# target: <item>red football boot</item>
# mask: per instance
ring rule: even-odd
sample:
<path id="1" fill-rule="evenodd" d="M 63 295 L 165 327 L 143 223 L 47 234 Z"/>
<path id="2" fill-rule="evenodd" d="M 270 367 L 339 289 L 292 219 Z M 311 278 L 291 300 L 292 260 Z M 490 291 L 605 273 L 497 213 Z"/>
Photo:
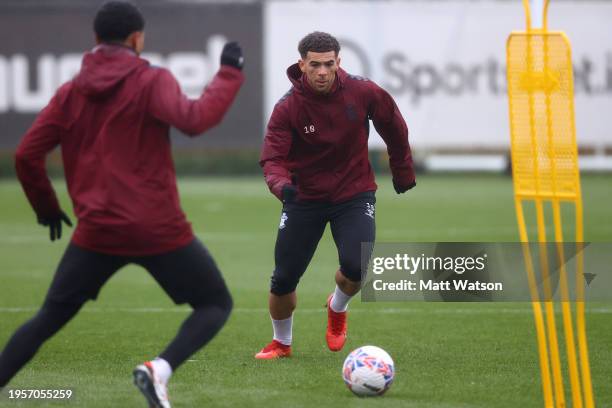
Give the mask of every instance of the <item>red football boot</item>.
<path id="1" fill-rule="evenodd" d="M 330 304 L 333 294 L 328 297 L 327 303 L 328 317 L 328 322 L 326 336 L 327 345 L 330 350 L 335 352 L 341 350 L 346 342 L 347 332 L 347 312 L 336 312 L 332 310 Z"/>
<path id="2" fill-rule="evenodd" d="M 276 340 L 274 340 L 266 346 L 259 352 L 255 356 L 256 359 L 275 359 L 289 357 L 291 356 L 291 346 L 282 344 Z"/>

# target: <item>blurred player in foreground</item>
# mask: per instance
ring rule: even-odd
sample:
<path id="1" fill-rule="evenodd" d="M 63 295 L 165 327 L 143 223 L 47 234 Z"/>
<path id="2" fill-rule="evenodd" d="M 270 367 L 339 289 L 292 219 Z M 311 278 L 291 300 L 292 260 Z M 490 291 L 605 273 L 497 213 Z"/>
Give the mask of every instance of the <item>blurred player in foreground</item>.
<path id="1" fill-rule="evenodd" d="M 372 81 L 348 74 L 340 68 L 339 43 L 332 35 L 315 31 L 302 39 L 298 46 L 301 59 L 286 70 L 293 87 L 276 105 L 268 125 L 260 160 L 268 187 L 274 195 L 284 201 L 275 249 L 275 268 L 272 276 L 269 306 L 274 333 L 272 342 L 254 356 L 260 360 L 291 356 L 293 312 L 297 305 L 296 288 L 314 253 L 328 222 L 338 251 L 340 266 L 335 275 L 336 289 L 327 299 L 328 321 L 326 339 L 329 350 L 340 351 L 346 341 L 348 301 L 360 291 L 361 271 L 361 242 L 373 243 L 375 239 L 375 191 L 377 187 L 368 157 L 368 140 L 370 119 L 387 145 L 396 193 L 404 193 L 416 185 L 406 123 L 391 96 Z"/>
<path id="2" fill-rule="evenodd" d="M 45 170 L 45 156 L 57 146 L 61 146 L 68 189 L 78 221 L 77 227 L 58 267 L 45 300 L 39 312 L 16 331 L 0 355 L 0 389 L 34 356 L 41 345 L 58 331 L 75 315 L 87 300 L 96 298 L 101 288 L 116 271 L 131 263 L 143 266 L 177 304 L 188 303 L 194 308 L 175 338 L 157 358 L 139 365 L 134 371 L 134 381 L 153 407 L 169 407 L 167 384 L 171 374 L 190 356 L 207 343 L 223 326 L 232 308 L 232 300 L 220 272 L 208 251 L 195 236 L 180 206 L 168 130 L 173 126 L 193 137 L 220 123 L 243 83 L 241 50 L 237 43 L 227 43 L 221 54 L 221 68 L 198 100 L 190 100 L 182 94 L 177 82 L 168 70 L 153 67 L 139 56 L 144 46 L 144 20 L 138 9 L 128 2 L 113 1 L 104 4 L 97 13 L 94 23 L 97 46 L 85 54 L 79 74 L 60 88 L 23 138 L 16 152 L 16 168 L 19 179 L 41 225 L 49 227 L 51 241 L 61 238 L 62 223 L 72 224 L 61 209 Z"/>

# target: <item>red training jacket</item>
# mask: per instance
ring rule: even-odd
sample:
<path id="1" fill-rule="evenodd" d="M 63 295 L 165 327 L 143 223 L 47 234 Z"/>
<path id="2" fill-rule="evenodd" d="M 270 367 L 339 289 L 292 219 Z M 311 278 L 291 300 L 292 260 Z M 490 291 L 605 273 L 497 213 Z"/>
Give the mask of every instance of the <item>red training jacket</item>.
<path id="1" fill-rule="evenodd" d="M 15 154 L 17 174 L 29 201 L 37 215 L 45 217 L 59 213 L 60 209 L 56 195 L 46 173 L 45 156 L 57 146 L 61 145 L 66 182 L 78 221 L 72 240 L 74 244 L 91 250 L 118 255 L 139 256 L 166 252 L 187 244 L 194 238 L 192 229 L 180 207 L 168 128 L 172 126 L 191 136 L 196 136 L 219 123 L 232 103 L 243 81 L 243 74 L 237 69 L 223 65 L 198 100 L 189 100 L 182 93 L 176 80 L 168 70 L 151 66 L 128 48 L 120 46 L 100 45 L 84 55 L 80 73 L 72 80 L 60 87 L 46 108 L 42 110 L 20 143 Z"/>
<path id="2" fill-rule="evenodd" d="M 280 199 L 282 187 L 288 183 L 296 184 L 298 191 L 298 200 L 313 201 L 342 202 L 362 192 L 375 191 L 377 187 L 368 156 L 369 119 L 371 119 L 376 129 L 387 145 L 393 178 L 399 186 L 406 187 L 414 183 L 415 179 L 406 123 L 394 101 L 388 93 L 373 82 L 364 78 L 347 74 L 344 70 L 338 69 L 336 82 L 330 93 L 325 95 L 318 94 L 309 86 L 297 63 L 287 68 L 287 74 L 294 87 L 276 104 L 268 125 L 260 160 L 268 186 L 272 193 Z"/>

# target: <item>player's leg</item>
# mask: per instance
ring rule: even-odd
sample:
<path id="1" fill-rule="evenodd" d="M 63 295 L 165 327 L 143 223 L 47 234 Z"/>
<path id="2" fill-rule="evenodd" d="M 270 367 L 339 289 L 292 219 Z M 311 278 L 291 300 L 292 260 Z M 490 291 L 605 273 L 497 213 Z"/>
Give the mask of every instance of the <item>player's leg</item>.
<path id="1" fill-rule="evenodd" d="M 350 298 L 359 292 L 361 280 L 362 252 L 362 243 L 368 243 L 373 244 L 375 240 L 375 206 L 376 200 L 373 192 L 367 192 L 347 202 L 337 205 L 330 220 L 332 235 L 337 247 L 340 267 L 335 276 L 337 286 L 332 299 L 332 309 L 338 312 L 345 311 Z M 373 247 L 369 245 L 368 253 Z M 369 257 L 369 253 L 365 255 Z"/>
<path id="2" fill-rule="evenodd" d="M 344 345 L 346 339 L 347 321 L 347 309 L 350 299 L 359 292 L 361 281 L 362 243 L 373 243 L 375 239 L 375 197 L 373 192 L 362 194 L 348 202 L 336 205 L 331 215 L 331 229 L 338 251 L 340 267 L 335 276 L 336 286 L 334 292 L 328 299 L 328 325 L 326 337 L 328 346 L 332 351 L 340 351 Z M 370 245 L 367 252 L 371 252 L 372 247 Z"/>
<path id="3" fill-rule="evenodd" d="M 307 203 L 293 203 L 284 205 L 281 217 L 275 248 L 275 267 L 271 280 L 271 286 L 269 298 L 269 307 L 273 330 L 273 341 L 254 356 L 259 359 L 271 359 L 289 356 L 291 352 L 293 312 L 296 306 L 297 299 L 295 290 L 301 277 L 309 264 L 324 231 L 326 222 L 323 212 L 323 205 Z"/>
<path id="4" fill-rule="evenodd" d="M 188 303 L 194 309 L 183 323 L 175 337 L 163 352 L 155 359 L 137 367 L 134 373 L 136 384 L 153 406 L 168 407 L 166 385 L 172 373 L 191 356 L 211 340 L 225 324 L 232 309 L 232 300 L 228 289 L 216 264 L 208 251 L 199 240 L 195 239 L 189 245 L 165 254 L 141 258 L 136 262 L 145 267 L 173 300 L 177 304 Z"/>
<path id="5" fill-rule="evenodd" d="M 61 303 L 49 301 L 45 301 L 41 308 L 34 317 L 24 324 L 15 332 L 6 345 L 0 356 L 0 388 L 4 387 L 14 376 L 35 354 L 43 343 L 52 336 L 79 311 L 82 304 Z"/>
<path id="6" fill-rule="evenodd" d="M 58 267 L 44 303 L 36 315 L 17 330 L 10 339 L 0 355 L 0 388 L 6 385 L 17 372 L 33 357 L 42 344 L 60 330 L 71 318 L 75 316 L 87 299 L 95 299 L 100 289 L 113 273 L 126 263 L 119 258 L 89 251 L 70 244 L 66 250 Z"/>

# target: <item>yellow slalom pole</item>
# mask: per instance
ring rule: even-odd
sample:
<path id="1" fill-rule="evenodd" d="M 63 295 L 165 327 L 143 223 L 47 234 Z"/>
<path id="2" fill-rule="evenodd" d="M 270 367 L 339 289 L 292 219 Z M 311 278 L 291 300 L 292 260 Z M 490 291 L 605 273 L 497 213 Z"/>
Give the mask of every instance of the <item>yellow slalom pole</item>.
<path id="1" fill-rule="evenodd" d="M 534 160 L 534 170 L 536 193 L 535 200 L 538 239 L 540 251 L 540 263 L 544 292 L 544 307 L 546 315 L 546 325 L 552 372 L 555 406 L 559 408 L 565 408 L 565 400 L 562 371 L 558 345 L 555 314 L 551 288 L 548 260 L 548 256 L 546 248 L 546 235 L 545 220 L 542 200 L 539 196 L 541 191 L 541 178 L 537 150 L 538 142 L 536 136 L 535 119 L 536 117 L 534 95 L 530 90 L 528 96 L 530 123 L 530 133 L 532 153 Z M 523 0 L 523 4 L 526 10 L 528 42 L 527 43 L 527 64 L 529 72 L 533 71 L 533 46 L 532 37 L 529 35 L 531 31 L 531 15 L 528 0 Z"/>
<path id="2" fill-rule="evenodd" d="M 530 9 L 529 0 L 523 0 L 523 5 L 525 10 L 526 22 L 527 32 L 531 31 L 531 14 Z"/>
<path id="3" fill-rule="evenodd" d="M 537 224 L 538 240 L 540 244 L 540 263 L 545 297 L 544 304 L 546 315 L 546 324 L 548 335 L 548 342 L 550 353 L 556 407 L 561 408 L 565 407 L 565 399 L 560 357 L 558 345 L 558 341 L 552 291 L 548 260 L 548 254 L 546 248 L 546 233 L 544 221 L 544 213 L 541 199 L 535 198 Z"/>
<path id="4" fill-rule="evenodd" d="M 565 263 L 565 258 L 564 254 L 562 228 L 559 202 L 555 199 L 552 203 L 553 207 L 553 215 L 555 227 L 555 240 L 557 243 L 557 251 L 559 266 L 561 297 L 564 332 L 565 337 L 572 398 L 572 408 L 582 408 L 582 397 L 579 374 L 578 373 L 578 358 L 576 351 L 572 319 L 572 315 Z"/>
<path id="5" fill-rule="evenodd" d="M 565 400 L 563 388 L 563 379 L 561 371 L 555 320 L 554 308 L 550 286 L 550 278 L 548 272 L 548 262 L 545 244 L 546 240 L 546 232 L 544 222 L 544 216 L 541 199 L 538 196 L 540 192 L 540 179 L 537 146 L 535 123 L 535 105 L 533 92 L 529 91 L 528 96 L 530 123 L 530 132 L 532 155 L 535 159 L 534 164 L 535 185 L 536 191 L 535 201 L 536 211 L 538 240 L 540 243 L 540 264 L 544 289 L 544 307 L 546 315 L 545 324 L 546 325 L 552 372 L 553 385 L 554 389 L 554 402 L 556 407 L 561 408 L 565 407 Z M 531 15 L 528 0 L 523 0 L 526 14 L 528 39 L 527 44 L 527 60 L 528 72 L 532 71 L 533 61 L 532 38 L 528 35 L 531 31 Z"/>
<path id="6" fill-rule="evenodd" d="M 528 238 L 522 204 L 521 200 L 515 197 L 515 204 L 520 236 L 521 241 L 532 301 L 532 306 L 536 331 L 539 358 L 545 408 L 553 408 L 554 406 L 552 387 L 552 379 L 550 373 L 550 367 L 548 354 L 545 324 L 538 292 L 530 249 L 529 247 Z"/>
<path id="7" fill-rule="evenodd" d="M 555 406 L 561 408 L 565 406 L 565 401 L 563 387 L 563 379 L 561 371 L 555 320 L 554 307 L 552 301 L 552 297 L 548 267 L 547 253 L 545 244 L 546 240 L 546 231 L 544 223 L 544 215 L 542 201 L 538 196 L 541 190 L 540 185 L 540 180 L 535 123 L 535 105 L 533 92 L 529 92 L 528 97 L 529 104 L 530 130 L 532 157 L 534 157 L 534 169 L 536 193 L 535 201 L 537 224 L 538 241 L 540 242 L 540 264 L 544 290 L 544 307 L 546 315 L 546 324 L 549 349 L 550 354 L 555 401 Z M 527 59 L 528 71 L 531 71 L 533 66 L 532 44 L 531 37 L 528 37 L 527 48 Z M 530 28 L 530 14 L 528 17 L 528 31 Z M 524 3 L 528 10 L 528 1 L 524 0 Z"/>
<path id="8" fill-rule="evenodd" d="M 582 379 L 584 394 L 585 408 L 595 408 L 591 377 L 587 339 L 586 332 L 584 299 L 584 269 L 583 246 L 584 239 L 583 234 L 583 212 L 581 196 L 579 194 L 576 204 L 576 241 L 578 246 L 577 251 L 576 297 L 576 325 L 578 341 L 578 346 L 580 358 Z"/>
<path id="9" fill-rule="evenodd" d="M 566 347 L 573 408 L 582 408 L 582 397 L 579 374 L 578 373 L 578 360 L 576 352 L 569 292 L 565 264 L 565 260 L 563 244 L 563 234 L 561 216 L 560 205 L 557 195 L 558 191 L 557 174 L 557 165 L 555 153 L 555 141 L 553 137 L 553 124 L 550 91 L 546 91 L 545 95 L 546 115 L 546 123 L 548 151 L 547 152 L 550 165 L 553 197 L 551 201 L 553 212 L 554 233 L 558 256 L 561 297 L 562 316 Z M 544 71 L 548 72 L 550 68 L 549 59 L 549 39 L 547 35 L 544 38 Z M 543 9 L 543 29 L 545 33 L 547 29 L 547 16 L 548 0 L 546 0 Z"/>

